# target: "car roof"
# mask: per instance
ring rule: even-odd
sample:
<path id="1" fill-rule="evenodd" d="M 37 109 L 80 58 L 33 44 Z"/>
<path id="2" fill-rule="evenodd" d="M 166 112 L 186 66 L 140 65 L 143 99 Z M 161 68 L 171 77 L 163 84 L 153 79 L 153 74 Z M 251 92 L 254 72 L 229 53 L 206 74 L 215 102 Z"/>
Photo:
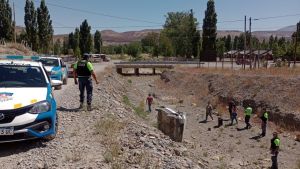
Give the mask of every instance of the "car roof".
<path id="1" fill-rule="evenodd" d="M 40 67 L 43 65 L 39 62 L 33 61 L 17 60 L 0 60 L 0 65 L 8 65 L 23 66 L 35 66 Z"/>

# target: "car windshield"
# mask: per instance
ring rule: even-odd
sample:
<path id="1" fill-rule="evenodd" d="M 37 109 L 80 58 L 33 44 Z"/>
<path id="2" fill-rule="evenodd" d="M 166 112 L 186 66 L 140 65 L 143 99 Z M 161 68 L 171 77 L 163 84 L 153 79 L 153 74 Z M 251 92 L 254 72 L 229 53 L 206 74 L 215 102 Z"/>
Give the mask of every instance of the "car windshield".
<path id="1" fill-rule="evenodd" d="M 3 87 L 46 87 L 47 85 L 45 77 L 40 67 L 27 66 L 7 65 L 0 65 L 0 88 Z"/>
<path id="2" fill-rule="evenodd" d="M 44 58 L 37 60 L 40 62 L 45 66 L 52 66 L 56 67 L 60 65 L 59 64 L 58 59 L 49 59 Z"/>

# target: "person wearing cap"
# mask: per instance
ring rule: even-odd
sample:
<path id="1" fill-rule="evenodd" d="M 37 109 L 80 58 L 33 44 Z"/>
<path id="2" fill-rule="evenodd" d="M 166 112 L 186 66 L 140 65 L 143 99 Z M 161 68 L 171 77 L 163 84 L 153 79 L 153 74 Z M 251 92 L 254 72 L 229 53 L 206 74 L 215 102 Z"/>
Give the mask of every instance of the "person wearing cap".
<path id="1" fill-rule="evenodd" d="M 266 131 L 268 118 L 269 115 L 266 109 L 267 108 L 263 108 L 263 111 L 261 112 L 263 112 L 261 117 L 259 118 L 262 120 L 261 125 L 262 132 L 260 136 L 263 137 L 266 135 Z"/>
<path id="2" fill-rule="evenodd" d="M 244 128 L 249 129 L 252 127 L 250 123 L 250 119 L 252 112 L 252 108 L 251 107 L 247 107 L 244 112 L 245 112 L 245 119 L 246 127 Z"/>
<path id="3" fill-rule="evenodd" d="M 279 151 L 280 141 L 279 136 L 278 138 L 278 133 L 276 132 L 273 133 L 273 138 L 271 140 L 271 148 L 270 146 L 271 156 L 272 164 L 271 169 L 278 169 L 278 164 L 277 159 Z"/>
<path id="4" fill-rule="evenodd" d="M 99 83 L 95 74 L 94 69 L 92 64 L 89 60 L 89 54 L 84 54 L 83 58 L 75 63 L 73 67 L 74 71 L 73 70 L 74 81 L 76 85 L 77 85 L 79 81 L 80 99 L 80 104 L 79 109 L 83 108 L 84 102 L 84 94 L 86 89 L 87 97 L 87 110 L 89 111 L 93 110 L 92 109 L 91 105 L 92 101 L 93 85 L 91 76 L 92 77 L 93 77 L 97 85 Z M 77 80 L 78 77 L 78 82 Z"/>

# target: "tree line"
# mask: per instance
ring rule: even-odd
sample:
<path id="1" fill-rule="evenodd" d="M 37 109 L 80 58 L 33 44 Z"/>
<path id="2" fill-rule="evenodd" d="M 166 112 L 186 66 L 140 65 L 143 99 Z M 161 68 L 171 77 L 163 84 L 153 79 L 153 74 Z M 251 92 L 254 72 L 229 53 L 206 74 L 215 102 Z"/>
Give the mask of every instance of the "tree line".
<path id="1" fill-rule="evenodd" d="M 138 59 L 141 53 L 147 53 L 155 57 L 161 56 L 168 57 L 172 56 L 190 58 L 199 58 L 203 61 L 214 61 L 218 57 L 222 57 L 225 52 L 232 50 L 244 50 L 244 45 L 248 48 L 251 44 L 252 49 L 272 50 L 275 57 L 290 57 L 294 55 L 294 48 L 295 40 L 299 41 L 299 30 L 292 35 L 292 40 L 270 36 L 269 39 L 260 40 L 254 36 L 251 36 L 249 32 L 242 33 L 238 36 L 232 36 L 228 35 L 217 39 L 217 13 L 216 15 L 214 0 L 208 0 L 202 27 L 202 32 L 199 31 L 199 24 L 192 10 L 185 12 L 167 12 L 165 24 L 160 32 L 153 32 L 148 34 L 140 41 L 122 45 L 110 46 L 103 46 L 100 30 L 91 35 L 91 28 L 85 19 L 82 24 L 62 40 L 59 39 L 53 42 L 53 29 L 49 11 L 45 3 L 45 0 L 41 0 L 40 6 L 36 9 L 32 0 L 26 0 L 24 21 L 25 25 L 25 30 L 17 38 L 18 42 L 26 41 L 29 46 L 35 51 L 41 53 L 70 54 L 78 57 L 84 53 L 128 54 Z M 0 38 L 9 41 L 13 41 L 14 24 L 12 20 L 12 10 L 8 0 L 0 0 Z M 300 52 L 300 43 L 298 43 L 297 50 L 298 56 Z M 244 44 L 246 37 L 246 45 Z"/>
<path id="2" fill-rule="evenodd" d="M 77 57 L 80 57 L 82 54 L 87 53 L 95 53 L 100 54 L 101 52 L 101 48 L 103 44 L 101 35 L 100 31 L 97 30 L 92 36 L 91 32 L 91 28 L 88 23 L 85 19 L 80 26 L 79 28 L 75 28 L 74 34 L 72 31 L 64 40 L 64 43 L 62 47 L 62 52 L 60 53 L 67 54 L 72 54 Z"/>

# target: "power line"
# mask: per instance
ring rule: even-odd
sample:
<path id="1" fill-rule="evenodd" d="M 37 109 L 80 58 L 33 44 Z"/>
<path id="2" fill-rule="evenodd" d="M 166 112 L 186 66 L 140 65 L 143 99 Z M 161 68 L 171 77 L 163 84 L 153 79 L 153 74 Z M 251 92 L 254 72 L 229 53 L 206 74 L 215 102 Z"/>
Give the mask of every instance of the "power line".
<path id="1" fill-rule="evenodd" d="M 64 6 L 51 3 L 47 2 L 47 5 L 53 6 L 61 8 L 70 10 L 79 12 L 91 14 L 96 15 L 108 17 L 117 19 L 124 20 L 139 22 L 147 23 L 158 24 L 162 24 L 160 23 L 144 20 L 139 19 L 124 17 L 118 16 L 106 14 L 104 13 L 94 12 L 86 10 L 75 8 L 68 7 Z"/>
<path id="2" fill-rule="evenodd" d="M 292 14 L 284 15 L 275 16 L 265 17 L 258 18 L 260 17 L 254 19 L 259 20 L 263 20 L 274 19 L 287 17 L 300 16 L 300 13 L 296 14 Z"/>

